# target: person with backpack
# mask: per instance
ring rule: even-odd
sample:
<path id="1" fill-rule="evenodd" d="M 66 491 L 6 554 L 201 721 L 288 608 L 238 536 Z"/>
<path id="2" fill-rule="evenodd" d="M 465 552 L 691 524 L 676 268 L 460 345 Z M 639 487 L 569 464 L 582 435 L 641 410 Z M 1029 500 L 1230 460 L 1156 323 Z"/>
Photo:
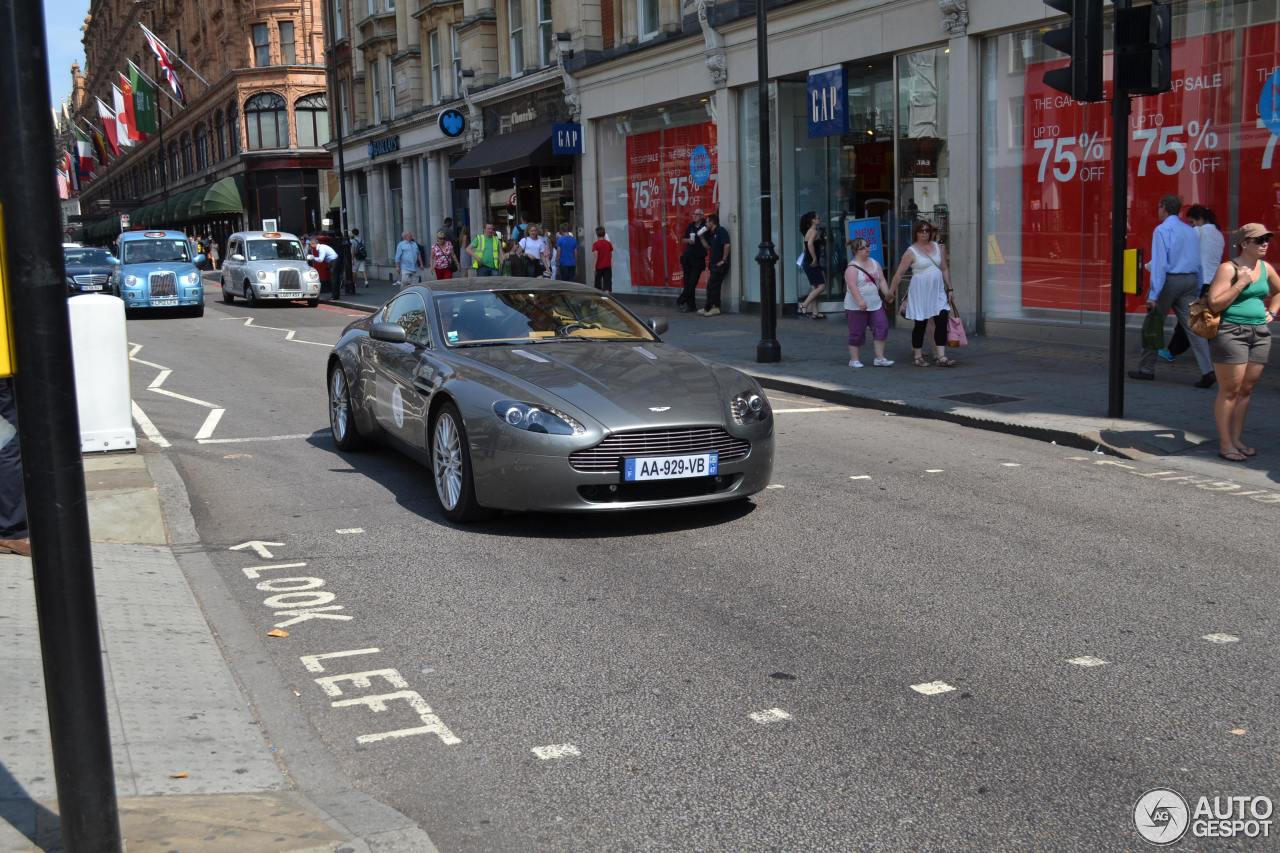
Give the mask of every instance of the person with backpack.
<path id="1" fill-rule="evenodd" d="M 354 260 L 353 283 L 355 276 L 359 276 L 363 281 L 366 290 L 370 287 L 367 275 L 367 251 L 364 242 L 360 237 L 360 232 L 358 228 L 353 228 L 351 232 L 352 254 Z"/>

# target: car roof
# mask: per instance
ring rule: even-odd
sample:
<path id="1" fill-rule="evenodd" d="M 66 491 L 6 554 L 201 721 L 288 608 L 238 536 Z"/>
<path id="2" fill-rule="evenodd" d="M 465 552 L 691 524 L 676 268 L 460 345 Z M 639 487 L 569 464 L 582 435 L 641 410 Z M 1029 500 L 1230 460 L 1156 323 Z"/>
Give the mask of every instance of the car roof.
<path id="1" fill-rule="evenodd" d="M 541 278 L 506 276 L 459 278 L 444 280 L 433 280 L 422 283 L 421 287 L 434 294 L 467 293 L 490 291 L 558 291 L 565 290 L 578 292 L 599 293 L 595 288 L 582 284 L 571 282 Z"/>
<path id="2" fill-rule="evenodd" d="M 127 241 L 139 239 L 179 239 L 184 240 L 189 239 L 186 234 L 180 231 L 159 229 L 145 229 L 147 230 L 130 231 L 122 232 L 119 236 L 119 240 L 123 241 Z"/>
<path id="3" fill-rule="evenodd" d="M 258 231 L 246 231 L 236 232 L 231 235 L 231 238 L 237 238 L 252 239 L 256 238 L 263 239 L 279 239 L 286 238 L 296 240 L 300 240 L 297 236 L 289 232 L 277 231 Z M 275 235 L 270 238 L 266 237 L 267 234 Z"/>

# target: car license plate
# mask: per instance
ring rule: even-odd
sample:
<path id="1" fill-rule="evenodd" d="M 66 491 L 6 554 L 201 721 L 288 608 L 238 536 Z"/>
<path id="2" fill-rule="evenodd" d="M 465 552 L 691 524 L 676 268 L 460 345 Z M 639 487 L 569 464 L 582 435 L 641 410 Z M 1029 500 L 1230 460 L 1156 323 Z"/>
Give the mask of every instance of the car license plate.
<path id="1" fill-rule="evenodd" d="M 625 457 L 624 480 L 628 482 L 714 476 L 718 475 L 718 452 L 654 457 Z"/>
<path id="2" fill-rule="evenodd" d="M 178 297 L 153 297 L 150 302 L 151 306 L 156 307 L 174 306 L 178 305 Z"/>
<path id="3" fill-rule="evenodd" d="M 102 291 L 102 285 L 84 285 L 80 288 L 84 291 Z"/>

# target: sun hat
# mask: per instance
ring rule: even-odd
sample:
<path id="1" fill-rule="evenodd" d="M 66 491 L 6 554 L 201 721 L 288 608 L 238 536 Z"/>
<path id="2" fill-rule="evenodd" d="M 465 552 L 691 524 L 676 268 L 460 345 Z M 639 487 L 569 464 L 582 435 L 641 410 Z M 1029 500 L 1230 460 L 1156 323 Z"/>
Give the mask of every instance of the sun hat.
<path id="1" fill-rule="evenodd" d="M 1263 225 L 1258 223 L 1249 223 L 1238 228 L 1234 235 L 1235 241 L 1240 243 L 1248 239 L 1254 239 L 1265 236 L 1269 236 L 1273 233 Z"/>

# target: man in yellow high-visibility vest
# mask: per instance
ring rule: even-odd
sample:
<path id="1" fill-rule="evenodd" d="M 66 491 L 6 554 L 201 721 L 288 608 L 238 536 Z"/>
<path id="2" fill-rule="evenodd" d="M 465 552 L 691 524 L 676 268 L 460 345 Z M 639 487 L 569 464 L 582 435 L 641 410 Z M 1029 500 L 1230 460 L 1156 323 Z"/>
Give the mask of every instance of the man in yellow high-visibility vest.
<path id="1" fill-rule="evenodd" d="M 493 223 L 485 223 L 483 233 L 476 236 L 466 248 L 466 252 L 472 259 L 472 267 L 477 276 L 494 276 L 498 275 L 504 255 L 502 240 L 496 233 Z"/>

